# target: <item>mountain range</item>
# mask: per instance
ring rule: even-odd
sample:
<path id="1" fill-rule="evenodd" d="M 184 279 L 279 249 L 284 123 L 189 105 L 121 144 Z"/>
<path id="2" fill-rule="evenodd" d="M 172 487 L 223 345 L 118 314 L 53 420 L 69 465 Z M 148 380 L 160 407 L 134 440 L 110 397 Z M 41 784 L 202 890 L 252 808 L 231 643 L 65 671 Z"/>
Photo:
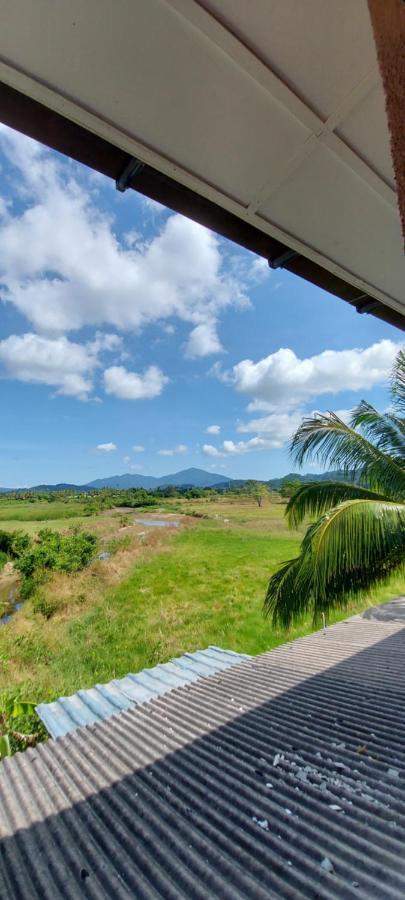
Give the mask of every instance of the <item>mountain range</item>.
<path id="1" fill-rule="evenodd" d="M 214 473 L 198 468 L 190 468 L 160 477 L 129 473 L 98 479 L 83 485 L 79 485 L 67 483 L 52 484 L 42 484 L 22 489 L 0 488 L 0 493 L 10 492 L 14 490 L 30 490 L 39 492 L 54 491 L 70 491 L 84 492 L 105 488 L 122 489 L 138 488 L 153 489 L 170 485 L 181 487 L 220 487 L 224 488 L 229 485 L 242 485 L 247 479 L 225 478 L 223 474 Z M 297 480 L 302 482 L 336 480 L 342 481 L 348 478 L 339 471 L 331 471 L 320 474 L 310 474 L 290 473 L 282 477 L 271 479 L 266 482 L 270 487 L 276 490 L 280 488 L 283 482 L 289 480 Z"/>

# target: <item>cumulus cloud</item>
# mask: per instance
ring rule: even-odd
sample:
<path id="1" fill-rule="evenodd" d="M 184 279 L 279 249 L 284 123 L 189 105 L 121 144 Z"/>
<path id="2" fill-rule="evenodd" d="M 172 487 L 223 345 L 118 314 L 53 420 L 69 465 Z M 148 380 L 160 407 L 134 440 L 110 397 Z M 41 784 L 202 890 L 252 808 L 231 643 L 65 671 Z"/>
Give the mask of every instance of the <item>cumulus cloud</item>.
<path id="1" fill-rule="evenodd" d="M 142 445 L 133 445 L 132 450 L 133 452 L 138 453 L 142 453 L 145 451 L 145 447 Z"/>
<path id="2" fill-rule="evenodd" d="M 0 276 L 3 287 L 2 301 L 13 304 L 32 324 L 38 332 L 59 334 L 89 326 L 113 325 L 121 330 L 138 331 L 148 324 L 176 317 L 193 326 L 186 351 L 191 358 L 222 351 L 216 328 L 219 315 L 227 306 L 248 306 L 247 286 L 257 275 L 257 266 L 253 256 L 250 269 L 251 279 L 247 268 L 241 277 L 225 265 L 220 242 L 209 230 L 177 214 L 171 214 L 158 220 L 158 233 L 148 241 L 139 241 L 134 233 L 127 234 L 120 243 L 114 232 L 112 220 L 97 207 L 97 195 L 81 177 L 78 169 L 52 155 L 37 143 L 4 127 L 0 128 L 0 139 L 2 147 L 17 170 L 22 211 L 14 212 L 3 202 L 0 229 L 1 254 Z"/>
<path id="3" fill-rule="evenodd" d="M 106 393 L 121 399 L 129 400 L 150 399 L 155 397 L 161 394 L 163 389 L 169 380 L 163 373 L 159 367 L 152 365 L 147 368 L 142 375 L 128 370 L 122 366 L 113 366 L 106 369 L 104 373 L 104 384 Z"/>
<path id="4" fill-rule="evenodd" d="M 239 424 L 236 430 L 240 433 L 250 433 L 255 432 L 259 435 L 264 436 L 273 443 L 273 447 L 282 447 L 290 438 L 301 423 L 303 415 L 302 411 L 298 410 L 287 413 L 274 413 L 261 417 L 253 419 L 248 422 Z"/>
<path id="5" fill-rule="evenodd" d="M 127 464 L 130 463 L 131 457 L 127 455 L 128 456 L 123 457 L 123 462 Z"/>
<path id="6" fill-rule="evenodd" d="M 106 443 L 101 443 L 96 446 L 96 450 L 99 451 L 108 453 L 111 452 L 115 451 L 118 449 L 116 444 L 112 442 L 108 442 Z"/>
<path id="7" fill-rule="evenodd" d="M 219 374 L 227 383 L 232 383 L 236 390 L 253 398 L 249 406 L 250 410 L 274 411 L 299 407 L 313 398 L 325 394 L 336 394 L 343 391 L 357 391 L 386 381 L 400 345 L 390 340 L 383 340 L 365 349 L 356 349 L 340 351 L 327 350 L 315 356 L 300 360 L 292 350 L 283 348 L 257 362 L 247 359 L 235 365 L 231 372 Z"/>
<path id="8" fill-rule="evenodd" d="M 250 433 L 256 436 L 247 441 L 225 441 L 218 447 L 206 444 L 202 451 L 207 455 L 216 457 L 248 452 L 252 450 L 280 448 L 288 442 L 300 424 L 305 415 L 313 415 L 315 411 L 326 411 L 321 399 L 324 394 L 336 395 L 344 391 L 357 391 L 369 388 L 374 385 L 386 383 L 400 345 L 390 340 L 383 340 L 367 348 L 338 351 L 328 350 L 308 358 L 301 359 L 290 349 L 282 348 L 257 362 L 247 359 L 240 361 L 230 370 L 225 370 L 216 362 L 209 373 L 251 400 L 247 407 L 248 412 L 266 413 L 237 424 L 238 433 Z M 350 418 L 350 410 L 339 409 L 335 412 L 343 421 L 348 422 Z M 308 404 L 313 402 L 316 397 L 321 400 L 316 410 L 308 411 Z"/>
<path id="9" fill-rule="evenodd" d="M 218 353 L 225 352 L 217 333 L 217 328 L 215 320 L 198 325 L 191 332 L 186 347 L 186 356 L 192 359 Z"/>
<path id="10" fill-rule="evenodd" d="M 162 456 L 171 457 L 175 455 L 184 454 L 188 452 L 188 445 L 180 444 L 175 447 L 167 449 L 162 449 L 158 450 L 158 454 Z"/>
<path id="11" fill-rule="evenodd" d="M 116 335 L 96 334 L 94 340 L 83 344 L 76 343 L 64 337 L 49 338 L 45 336 L 31 333 L 20 335 L 12 335 L 0 342 L 0 361 L 3 365 L 7 376 L 24 382 L 48 385 L 56 388 L 56 394 L 74 396 L 80 399 L 86 399 L 93 388 L 93 373 L 100 365 L 100 354 L 105 351 L 111 351 L 120 346 L 120 339 Z"/>
<path id="12" fill-rule="evenodd" d="M 209 444 L 204 444 L 202 449 L 205 455 L 211 457 L 222 457 L 240 455 L 256 450 L 260 450 L 273 449 L 282 446 L 278 439 L 274 440 L 257 436 L 247 441 L 241 441 L 235 442 L 232 440 L 224 440 L 219 448 Z"/>
<path id="13" fill-rule="evenodd" d="M 208 434 L 214 435 L 218 435 L 219 434 L 221 429 L 219 425 L 214 424 L 207 427 L 206 432 Z"/>

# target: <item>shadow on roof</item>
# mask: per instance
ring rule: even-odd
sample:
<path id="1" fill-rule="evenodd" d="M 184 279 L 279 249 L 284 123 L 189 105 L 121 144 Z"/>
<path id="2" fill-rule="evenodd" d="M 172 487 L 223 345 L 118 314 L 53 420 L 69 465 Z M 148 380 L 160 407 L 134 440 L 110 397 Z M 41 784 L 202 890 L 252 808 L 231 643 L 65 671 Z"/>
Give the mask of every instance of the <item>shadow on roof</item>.
<path id="1" fill-rule="evenodd" d="M 84 729 L 5 761 L 0 770 L 0 820 L 11 835 L 2 840 L 0 858 L 0 896 L 9 898 L 103 897 L 116 898 L 230 898 L 401 898 L 405 897 L 405 675 L 404 668 L 405 628 L 381 625 L 386 636 L 379 640 L 380 626 L 357 618 L 291 644 L 169 694 L 104 723 Z"/>

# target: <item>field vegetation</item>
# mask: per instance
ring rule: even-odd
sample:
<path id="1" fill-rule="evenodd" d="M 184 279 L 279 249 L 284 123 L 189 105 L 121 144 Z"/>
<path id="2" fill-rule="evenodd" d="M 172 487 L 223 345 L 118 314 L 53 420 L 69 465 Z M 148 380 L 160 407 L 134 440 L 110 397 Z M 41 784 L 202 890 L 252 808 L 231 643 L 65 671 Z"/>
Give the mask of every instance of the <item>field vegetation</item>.
<path id="1" fill-rule="evenodd" d="M 101 492 L 95 496 L 60 497 L 55 501 L 28 497 L 0 498 L 0 567 L 0 593 L 9 578 L 17 579 L 24 603 L 4 624 L 0 624 L 0 714 L 17 701 L 47 701 L 167 660 L 171 657 L 212 644 L 255 655 L 312 630 L 312 621 L 305 617 L 288 632 L 274 628 L 262 612 L 268 579 L 282 561 L 297 554 L 303 530 L 289 531 L 284 515 L 286 502 L 276 493 L 250 491 L 221 494 L 197 489 L 185 492 L 167 489 L 145 497 L 145 492 Z M 343 611 L 334 613 L 331 621 L 403 593 L 405 585 L 393 577 L 387 585 Z M 44 735 L 38 723 L 25 712 L 21 720 L 14 721 L 13 731 Z M 151 527 L 137 519 L 179 522 L 179 527 Z M 12 739 L 12 749 L 25 747 L 24 740 Z M 45 512 L 57 513 L 57 517 L 46 519 Z"/>

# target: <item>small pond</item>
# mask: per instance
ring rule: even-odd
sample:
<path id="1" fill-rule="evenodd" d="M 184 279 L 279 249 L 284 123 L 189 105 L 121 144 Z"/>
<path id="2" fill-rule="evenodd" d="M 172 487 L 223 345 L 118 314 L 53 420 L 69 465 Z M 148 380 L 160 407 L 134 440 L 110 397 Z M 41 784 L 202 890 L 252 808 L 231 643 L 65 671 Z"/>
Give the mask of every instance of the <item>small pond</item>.
<path id="1" fill-rule="evenodd" d="M 179 527 L 180 523 L 178 520 L 149 519 L 143 518 L 137 518 L 136 523 L 146 526 L 163 527 Z"/>
<path id="2" fill-rule="evenodd" d="M 0 625 L 5 624 L 9 621 L 14 613 L 21 608 L 22 604 L 18 599 L 18 579 L 7 579 L 7 581 L 2 583 L 0 581 Z"/>

